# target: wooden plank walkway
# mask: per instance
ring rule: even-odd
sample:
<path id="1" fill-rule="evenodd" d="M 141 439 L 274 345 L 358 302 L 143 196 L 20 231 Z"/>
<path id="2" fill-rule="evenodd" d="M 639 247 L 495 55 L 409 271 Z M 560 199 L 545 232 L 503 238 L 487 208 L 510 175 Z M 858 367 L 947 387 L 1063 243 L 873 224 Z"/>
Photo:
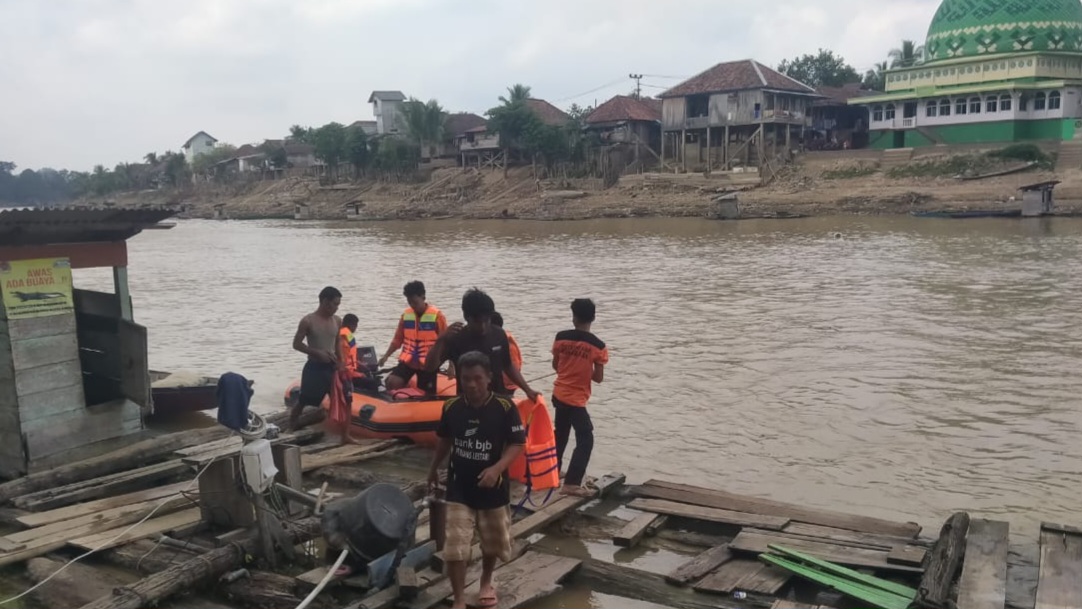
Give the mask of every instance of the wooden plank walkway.
<path id="1" fill-rule="evenodd" d="M 972 519 L 967 533 L 966 546 L 962 572 L 959 582 L 957 606 L 969 609 L 1004 609 L 1006 601 L 1007 570 L 1009 527 L 1008 523 L 981 519 Z M 1076 585 L 1082 589 L 1082 581 L 1075 581 Z"/>
<path id="2" fill-rule="evenodd" d="M 199 508 L 193 508 L 165 516 L 155 517 L 144 522 L 125 532 L 130 526 L 119 527 L 92 535 L 70 540 L 67 544 L 86 551 L 112 548 L 125 543 L 158 534 L 164 533 L 196 523 L 201 520 L 201 512 Z"/>
<path id="3" fill-rule="evenodd" d="M 1035 609 L 1082 609 L 1082 534 L 1070 532 L 1054 525 L 1042 524 L 1040 535 L 1040 559 Z"/>
<path id="4" fill-rule="evenodd" d="M 922 568 L 890 563 L 887 558 L 888 551 L 835 544 L 825 540 L 821 541 L 788 536 L 782 533 L 776 533 L 745 528 L 729 543 L 732 550 L 760 554 L 769 552 L 769 545 L 774 544 L 783 546 L 812 555 L 823 560 L 843 565 L 859 567 L 867 567 L 884 570 L 921 573 Z"/>
<path id="5" fill-rule="evenodd" d="M 673 501 L 654 499 L 636 499 L 630 503 L 628 507 L 638 510 L 717 523 L 751 527 L 768 530 L 781 530 L 789 523 L 789 519 L 783 517 L 769 516 L 684 504 Z"/>
<path id="6" fill-rule="evenodd" d="M 701 488 L 657 480 L 650 480 L 635 489 L 636 493 L 642 496 L 746 513 L 782 517 L 794 521 L 868 533 L 915 538 L 922 528 L 917 523 L 900 523 L 880 519 L 804 507 L 751 496 L 738 495 L 719 490 Z"/>

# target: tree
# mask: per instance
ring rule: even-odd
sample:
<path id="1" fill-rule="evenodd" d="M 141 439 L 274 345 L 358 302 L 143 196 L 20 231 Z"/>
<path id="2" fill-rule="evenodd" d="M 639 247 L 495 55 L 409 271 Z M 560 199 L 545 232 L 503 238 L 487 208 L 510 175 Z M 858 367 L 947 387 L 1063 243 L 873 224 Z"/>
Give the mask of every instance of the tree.
<path id="1" fill-rule="evenodd" d="M 916 44 L 911 40 L 903 40 L 901 46 L 890 51 L 888 55 L 891 68 L 899 68 L 910 67 L 923 61 L 924 47 Z"/>
<path id="2" fill-rule="evenodd" d="M 859 73 L 840 56 L 835 55 L 833 51 L 820 48 L 816 55 L 806 54 L 797 58 L 782 61 L 778 67 L 778 71 L 812 87 L 819 87 L 823 86 L 840 87 L 848 83 L 858 82 L 862 79 Z"/>
<path id="3" fill-rule="evenodd" d="M 232 158 L 236 151 L 236 147 L 227 143 L 219 143 L 210 151 L 195 157 L 191 164 L 191 169 L 193 173 L 200 174 L 206 173 L 211 167 L 221 162 Z"/>
<path id="4" fill-rule="evenodd" d="M 867 71 L 862 81 L 862 88 L 868 90 L 881 91 L 885 90 L 885 73 L 888 69 L 888 62 L 880 62 L 874 65 L 873 69 Z"/>
<path id="5" fill-rule="evenodd" d="M 486 114 L 489 119 L 489 128 L 499 135 L 500 145 L 504 151 L 505 165 L 505 175 L 512 149 L 523 151 L 527 148 L 524 140 L 527 134 L 536 134 L 540 132 L 539 127 L 541 121 L 525 102 L 530 97 L 531 91 L 530 87 L 519 84 L 508 88 L 508 96 L 503 96 L 499 98 L 501 105 L 490 109 Z"/>
<path id="6" fill-rule="evenodd" d="M 158 155 L 154 152 L 150 152 L 144 156 L 144 159 L 147 164 L 154 165 L 158 164 Z"/>
<path id="7" fill-rule="evenodd" d="M 370 163 L 370 153 L 368 143 L 367 135 L 361 127 L 354 126 L 347 129 L 345 148 L 345 157 L 354 169 L 354 177 L 357 178 L 361 176 L 364 170 Z"/>
<path id="8" fill-rule="evenodd" d="M 314 155 L 325 163 L 335 179 L 337 179 L 339 162 L 346 156 L 346 127 L 336 122 L 331 122 L 317 129 L 312 134 L 311 143 L 315 147 Z"/>
<path id="9" fill-rule="evenodd" d="M 301 143 L 313 144 L 312 139 L 315 131 L 310 127 L 303 127 L 299 125 L 294 125 L 290 127 L 290 134 L 288 137 L 294 141 Z"/>
<path id="10" fill-rule="evenodd" d="M 508 88 L 508 97 L 500 96 L 499 101 L 506 106 L 516 102 L 524 102 L 532 96 L 532 89 L 528 86 L 520 84 L 516 84 Z"/>
<path id="11" fill-rule="evenodd" d="M 431 157 L 434 144 L 443 140 L 445 131 L 446 112 L 434 98 L 426 103 L 412 97 L 401 105 L 401 119 L 410 135 L 418 145 L 424 157 L 424 151 L 428 151 Z"/>
<path id="12" fill-rule="evenodd" d="M 191 172 L 184 155 L 170 151 L 166 151 L 161 157 L 165 165 L 164 171 L 164 175 L 166 179 L 174 188 L 178 188 L 181 184 L 190 178 Z"/>
<path id="13" fill-rule="evenodd" d="M 259 149 L 266 157 L 268 164 L 273 168 L 285 168 L 288 164 L 288 155 L 284 147 L 279 144 L 273 144 L 268 140 L 261 145 Z"/>

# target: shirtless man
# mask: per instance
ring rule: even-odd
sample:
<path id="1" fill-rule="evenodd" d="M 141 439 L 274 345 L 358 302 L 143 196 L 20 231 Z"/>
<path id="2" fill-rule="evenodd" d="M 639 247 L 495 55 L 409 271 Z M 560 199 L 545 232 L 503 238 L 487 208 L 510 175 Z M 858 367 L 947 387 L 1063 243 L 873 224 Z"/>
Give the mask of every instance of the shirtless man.
<path id="1" fill-rule="evenodd" d="M 334 287 L 326 287 L 319 293 L 319 305 L 316 311 L 305 316 L 301 320 L 293 340 L 293 349 L 307 355 L 308 359 L 302 371 L 299 400 L 290 413 L 290 429 L 295 431 L 300 416 L 306 406 L 314 406 L 319 407 L 323 399 L 330 393 L 339 365 L 339 360 L 336 354 L 337 342 L 342 322 L 336 313 L 340 305 L 342 293 Z"/>

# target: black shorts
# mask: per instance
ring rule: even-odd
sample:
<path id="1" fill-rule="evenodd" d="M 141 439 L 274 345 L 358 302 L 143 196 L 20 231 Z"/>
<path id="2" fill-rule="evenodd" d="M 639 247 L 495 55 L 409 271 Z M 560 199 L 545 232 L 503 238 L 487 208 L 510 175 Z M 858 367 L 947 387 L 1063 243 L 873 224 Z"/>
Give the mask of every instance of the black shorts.
<path id="1" fill-rule="evenodd" d="M 324 398 L 329 395 L 336 375 L 336 365 L 332 363 L 326 363 L 309 360 L 305 365 L 302 371 L 300 392 L 298 406 L 320 406 Z"/>
<path id="2" fill-rule="evenodd" d="M 430 371 L 418 370 L 411 367 L 400 361 L 390 372 L 389 374 L 402 379 L 407 383 L 416 375 L 418 388 L 429 394 L 435 394 L 437 385 L 438 371 Z"/>

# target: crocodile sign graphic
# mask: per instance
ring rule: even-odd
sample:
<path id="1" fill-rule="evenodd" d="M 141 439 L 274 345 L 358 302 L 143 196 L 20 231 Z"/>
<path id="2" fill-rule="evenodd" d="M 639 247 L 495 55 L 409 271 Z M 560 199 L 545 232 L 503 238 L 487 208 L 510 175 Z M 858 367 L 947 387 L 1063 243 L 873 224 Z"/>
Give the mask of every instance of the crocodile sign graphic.
<path id="1" fill-rule="evenodd" d="M 0 292 L 6 317 L 10 319 L 20 319 L 56 315 L 70 312 L 73 308 L 71 267 L 68 258 L 52 258 L 29 260 L 0 261 Z"/>

